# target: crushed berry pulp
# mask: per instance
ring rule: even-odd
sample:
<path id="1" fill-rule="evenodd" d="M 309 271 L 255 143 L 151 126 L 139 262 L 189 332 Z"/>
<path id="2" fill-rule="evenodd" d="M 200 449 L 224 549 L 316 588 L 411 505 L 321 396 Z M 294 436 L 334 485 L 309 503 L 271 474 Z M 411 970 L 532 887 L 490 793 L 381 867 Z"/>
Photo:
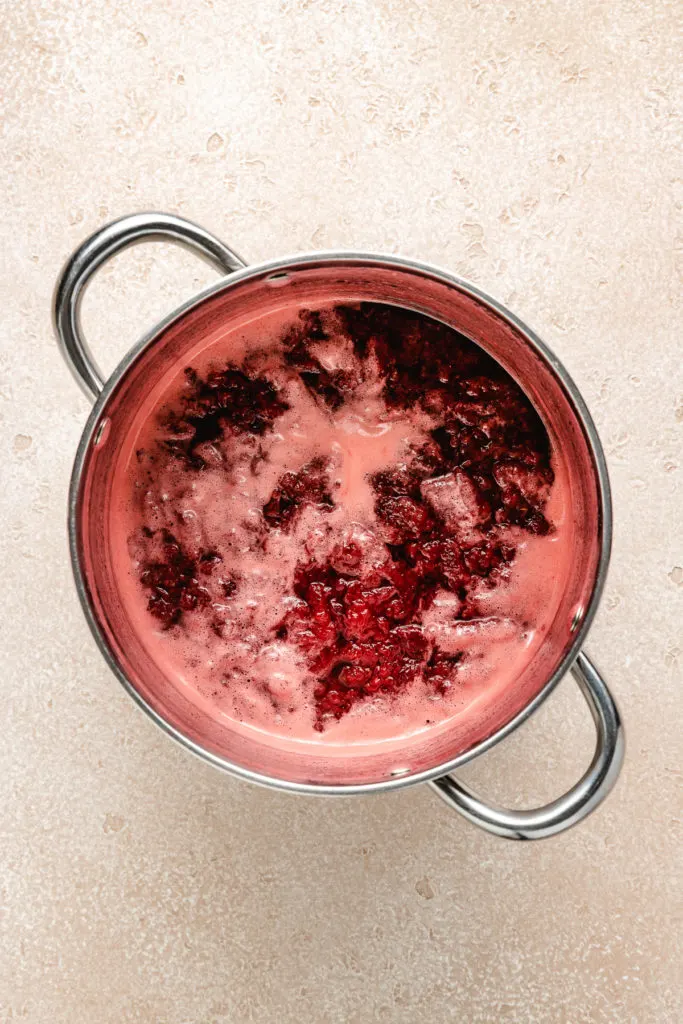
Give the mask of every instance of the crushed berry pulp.
<path id="1" fill-rule="evenodd" d="M 547 510 L 556 475 L 548 432 L 531 402 L 503 368 L 472 341 L 440 322 L 396 306 L 365 303 L 302 311 L 274 337 L 252 347 L 242 360 L 217 359 L 208 367 L 187 366 L 183 378 L 143 431 L 134 461 L 130 499 L 134 523 L 128 541 L 131 563 L 150 626 L 197 677 L 211 698 L 227 704 L 237 718 L 264 717 L 282 723 L 305 714 L 313 732 L 331 731 L 353 711 L 392 709 L 401 698 L 419 703 L 426 724 L 433 708 L 456 700 L 481 655 L 467 638 L 509 586 L 521 551 L 531 542 L 551 541 L 557 528 Z"/>

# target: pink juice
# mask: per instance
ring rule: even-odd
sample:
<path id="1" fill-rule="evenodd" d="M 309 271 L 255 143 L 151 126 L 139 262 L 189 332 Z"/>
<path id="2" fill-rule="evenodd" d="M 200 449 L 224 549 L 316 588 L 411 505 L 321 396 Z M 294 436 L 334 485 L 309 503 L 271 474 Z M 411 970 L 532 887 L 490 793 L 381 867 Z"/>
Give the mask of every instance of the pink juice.
<path id="1" fill-rule="evenodd" d="M 118 585 L 137 631 L 169 683 L 204 710 L 264 736 L 270 744 L 300 742 L 356 748 L 446 727 L 473 704 L 509 690 L 544 641 L 555 619 L 569 573 L 573 540 L 567 469 L 527 397 L 495 361 L 457 332 L 426 317 L 394 307 L 368 303 L 308 312 L 289 307 L 255 321 L 242 331 L 208 338 L 185 369 L 151 392 L 115 483 L 111 529 Z"/>

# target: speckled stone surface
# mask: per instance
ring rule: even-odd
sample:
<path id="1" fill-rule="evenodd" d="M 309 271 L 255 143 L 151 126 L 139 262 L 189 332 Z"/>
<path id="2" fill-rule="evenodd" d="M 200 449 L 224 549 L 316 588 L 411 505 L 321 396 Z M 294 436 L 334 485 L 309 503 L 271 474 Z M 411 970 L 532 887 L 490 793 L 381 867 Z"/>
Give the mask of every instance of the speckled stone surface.
<path id="1" fill-rule="evenodd" d="M 0 27 L 2 142 L 0 320 L 0 517 L 2 692 L 0 891 L 0 1020 L 33 1024 L 301 1024 L 513 1022 L 677 1024 L 682 1018 L 682 597 L 681 502 L 683 391 L 680 368 L 681 89 L 675 66 L 681 38 L 681 7 L 674 0 L 597 2 L 272 0 L 38 0 L 4 5 Z M 103 664 L 78 607 L 67 555 L 64 506 L 71 463 L 89 408 L 59 358 L 49 322 L 50 295 L 60 265 L 77 243 L 107 219 L 147 207 L 179 212 L 208 226 L 252 261 L 310 248 L 352 247 L 399 252 L 445 265 L 489 290 L 535 327 L 565 362 L 588 400 L 606 447 L 614 488 L 616 535 L 607 591 L 588 643 L 620 701 L 628 734 L 627 761 L 618 787 L 596 815 L 560 839 L 534 844 L 510 844 L 474 830 L 423 787 L 381 797 L 336 801 L 289 797 L 226 778 L 178 749 L 135 708 Z M 578 691 L 568 679 L 523 730 L 461 772 L 484 793 L 519 807 L 548 799 L 579 776 L 593 748 L 592 725 Z M 102 272 L 85 300 L 85 329 L 108 370 L 142 331 L 213 278 L 210 269 L 163 244 L 122 255 Z"/>

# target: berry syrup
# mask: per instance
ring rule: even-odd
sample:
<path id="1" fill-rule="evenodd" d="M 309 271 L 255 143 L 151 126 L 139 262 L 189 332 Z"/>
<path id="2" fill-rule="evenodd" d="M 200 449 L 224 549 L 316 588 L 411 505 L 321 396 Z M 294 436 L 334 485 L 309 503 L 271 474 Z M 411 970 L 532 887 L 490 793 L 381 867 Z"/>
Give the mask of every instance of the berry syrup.
<path id="1" fill-rule="evenodd" d="M 557 610 L 568 568 L 568 485 L 541 419 L 517 384 L 480 348 L 446 325 L 397 307 L 365 303 L 314 310 L 287 310 L 251 325 L 248 333 L 212 344 L 157 394 L 142 423 L 114 504 L 120 584 L 138 632 L 173 686 L 183 686 L 197 703 L 244 726 L 289 739 L 348 744 L 394 738 L 447 722 L 487 691 L 506 692 L 545 637 Z"/>

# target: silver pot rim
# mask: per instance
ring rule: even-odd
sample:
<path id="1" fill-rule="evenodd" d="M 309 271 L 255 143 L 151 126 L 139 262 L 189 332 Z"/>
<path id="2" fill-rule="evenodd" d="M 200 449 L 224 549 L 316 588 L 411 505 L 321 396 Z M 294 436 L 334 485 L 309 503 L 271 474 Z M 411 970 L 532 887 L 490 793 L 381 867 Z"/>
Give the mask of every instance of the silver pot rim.
<path id="1" fill-rule="evenodd" d="M 89 627 L 105 660 L 126 691 L 146 714 L 169 735 L 196 756 L 232 775 L 263 786 L 308 795 L 358 795 L 396 790 L 438 779 L 490 749 L 522 725 L 548 697 L 575 662 L 596 613 L 605 583 L 612 544 L 612 502 L 606 459 L 595 425 L 578 388 L 561 362 L 532 329 L 494 298 L 467 280 L 433 264 L 389 254 L 348 250 L 322 250 L 276 258 L 236 270 L 203 290 L 177 308 L 147 333 L 130 349 L 104 384 L 91 411 L 78 445 L 69 488 L 68 521 L 70 553 L 77 592 Z M 102 632 L 87 592 L 78 547 L 78 497 L 87 454 L 105 416 L 109 399 L 134 362 L 170 325 L 217 293 L 228 290 L 246 280 L 323 263 L 359 264 L 409 270 L 458 289 L 491 309 L 521 335 L 561 382 L 584 432 L 596 472 L 600 520 L 600 549 L 591 596 L 580 618 L 573 623 L 574 637 L 561 662 L 540 691 L 506 724 L 468 750 L 437 766 L 414 774 L 398 774 L 393 778 L 369 783 L 338 785 L 297 782 L 258 773 L 234 763 L 204 748 L 169 723 L 145 701 L 120 667 Z"/>

